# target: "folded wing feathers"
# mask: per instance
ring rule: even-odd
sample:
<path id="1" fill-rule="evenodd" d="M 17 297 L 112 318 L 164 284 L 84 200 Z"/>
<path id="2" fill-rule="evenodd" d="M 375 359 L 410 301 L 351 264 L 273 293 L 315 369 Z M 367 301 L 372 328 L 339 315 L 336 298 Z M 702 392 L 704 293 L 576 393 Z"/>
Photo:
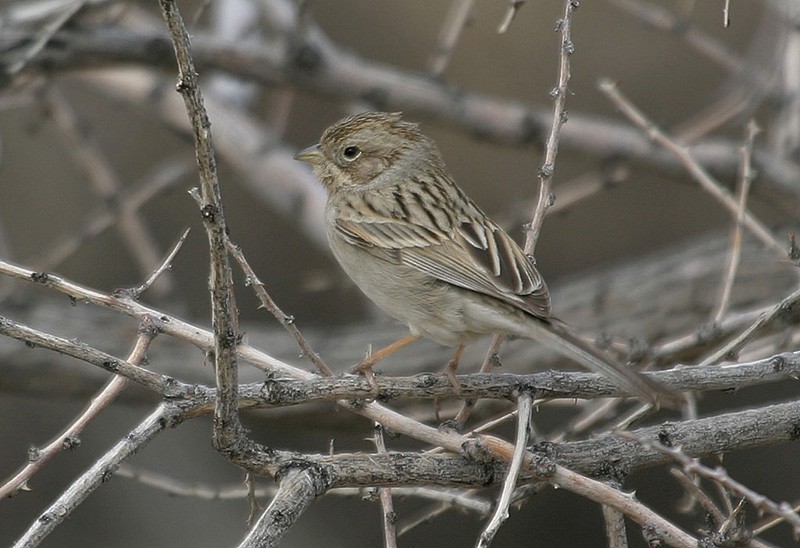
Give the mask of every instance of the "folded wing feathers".
<path id="1" fill-rule="evenodd" d="M 455 201 L 467 206 L 453 216 L 443 213 L 452 209 L 430 211 L 424 207 L 421 195 L 395 190 L 394 197 L 402 200 L 402 212 L 377 211 L 378 207 L 372 206 L 371 215 L 363 215 L 337 220 L 337 228 L 342 236 L 352 243 L 358 245 L 394 262 L 401 262 L 425 272 L 443 281 L 498 298 L 540 317 L 549 317 L 549 296 L 546 286 L 533 265 L 516 243 L 467 199 Z M 437 189 L 436 198 L 443 200 L 449 198 L 441 189 Z"/>

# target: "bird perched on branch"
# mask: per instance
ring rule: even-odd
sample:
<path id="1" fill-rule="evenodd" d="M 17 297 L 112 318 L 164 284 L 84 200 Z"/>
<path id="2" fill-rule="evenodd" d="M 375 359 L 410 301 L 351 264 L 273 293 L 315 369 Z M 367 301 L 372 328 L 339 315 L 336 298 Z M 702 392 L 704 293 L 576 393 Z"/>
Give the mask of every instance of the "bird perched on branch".
<path id="1" fill-rule="evenodd" d="M 531 258 L 456 185 L 446 168 L 435 142 L 421 133 L 417 124 L 404 121 L 399 113 L 367 112 L 343 119 L 325 130 L 318 144 L 299 152 L 295 158 L 310 163 L 329 194 L 324 218 L 332 252 L 348 276 L 380 309 L 409 326 L 410 334 L 365 359 L 357 369 L 370 375 L 374 363 L 422 336 L 458 350 L 450 364 L 451 378 L 467 342 L 488 334 L 503 334 L 536 340 L 587 367 L 599 371 L 633 395 L 653 403 L 674 406 L 683 401 L 681 395 L 644 376 L 588 344 L 551 315 L 549 290 Z"/>

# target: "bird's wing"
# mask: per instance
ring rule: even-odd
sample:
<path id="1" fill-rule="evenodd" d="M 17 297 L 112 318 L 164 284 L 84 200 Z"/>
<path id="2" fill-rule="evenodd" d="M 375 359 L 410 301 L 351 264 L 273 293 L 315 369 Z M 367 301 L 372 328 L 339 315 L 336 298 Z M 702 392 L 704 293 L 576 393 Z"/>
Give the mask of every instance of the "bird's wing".
<path id="1" fill-rule="evenodd" d="M 439 280 L 496 298 L 541 318 L 548 318 L 550 313 L 549 293 L 541 276 L 531 261 L 505 231 L 488 218 L 462 193 L 456 189 L 458 199 L 442 205 L 434 215 L 426 211 L 411 194 L 396 190 L 392 198 L 406 202 L 391 211 L 372 207 L 368 215 L 349 208 L 347 215 L 339 215 L 336 220 L 336 230 L 339 236 L 382 259 L 415 268 Z M 447 199 L 446 194 L 433 192 L 438 198 Z"/>

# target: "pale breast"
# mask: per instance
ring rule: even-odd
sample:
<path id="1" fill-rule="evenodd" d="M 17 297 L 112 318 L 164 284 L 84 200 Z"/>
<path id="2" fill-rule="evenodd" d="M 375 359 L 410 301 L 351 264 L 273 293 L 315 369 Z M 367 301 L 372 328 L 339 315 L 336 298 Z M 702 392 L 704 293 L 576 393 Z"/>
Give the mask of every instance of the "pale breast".
<path id="1" fill-rule="evenodd" d="M 330 230 L 328 236 L 333 254 L 345 272 L 369 299 L 390 316 L 407 325 L 413 334 L 433 340 L 441 345 L 456 346 L 484 335 L 486 331 L 476 332 L 469 328 L 469 321 L 464 316 L 464 301 L 456 288 L 408 266 L 382 259 L 345 241 Z"/>

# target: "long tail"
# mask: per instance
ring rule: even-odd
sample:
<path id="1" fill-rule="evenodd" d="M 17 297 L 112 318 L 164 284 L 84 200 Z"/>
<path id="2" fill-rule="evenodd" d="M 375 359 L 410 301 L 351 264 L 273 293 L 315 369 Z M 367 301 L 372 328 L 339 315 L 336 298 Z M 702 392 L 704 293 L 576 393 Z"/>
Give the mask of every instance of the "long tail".
<path id="1" fill-rule="evenodd" d="M 663 406 L 677 409 L 686 403 L 684 396 L 679 392 L 663 385 L 638 372 L 606 355 L 598 349 L 585 342 L 576 335 L 564 324 L 555 319 L 551 322 L 547 321 L 537 321 L 529 337 L 559 352 L 566 357 L 572 358 L 584 366 L 603 374 L 633 395 L 658 406 Z"/>

